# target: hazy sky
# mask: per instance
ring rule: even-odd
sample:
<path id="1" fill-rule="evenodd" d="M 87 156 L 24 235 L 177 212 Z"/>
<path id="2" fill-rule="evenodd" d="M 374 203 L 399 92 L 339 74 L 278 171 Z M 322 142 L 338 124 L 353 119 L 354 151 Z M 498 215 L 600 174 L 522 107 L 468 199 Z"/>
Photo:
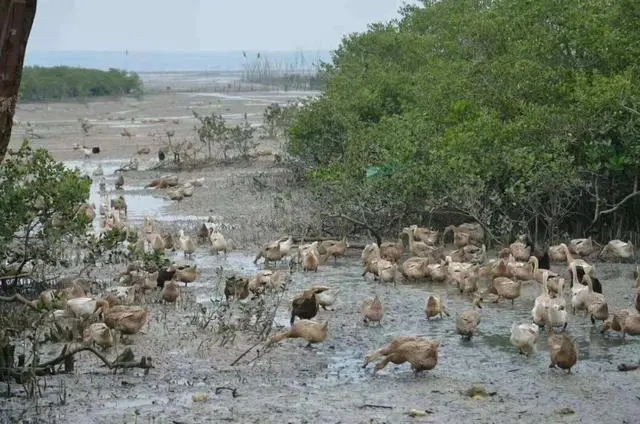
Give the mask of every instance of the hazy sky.
<path id="1" fill-rule="evenodd" d="M 28 47 L 32 51 L 90 50 L 178 51 L 297 50 L 334 50 L 337 46 L 343 34 L 365 30 L 368 23 L 391 20 L 397 16 L 397 11 L 407 0 L 184 0 L 176 1 L 156 0 L 39 0 L 37 12 Z"/>

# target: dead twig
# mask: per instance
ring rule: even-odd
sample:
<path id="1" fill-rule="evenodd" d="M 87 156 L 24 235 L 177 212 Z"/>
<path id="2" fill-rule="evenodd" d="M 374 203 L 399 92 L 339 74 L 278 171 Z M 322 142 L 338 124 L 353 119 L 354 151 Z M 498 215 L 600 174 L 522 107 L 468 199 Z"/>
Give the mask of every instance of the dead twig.
<path id="1" fill-rule="evenodd" d="M 230 365 L 230 366 L 234 366 L 235 365 L 245 356 L 252 350 L 260 344 L 262 343 L 262 341 L 258 341 L 258 342 L 251 346 L 247 349 L 233 361 Z"/>
<path id="2" fill-rule="evenodd" d="M 371 404 L 367 403 L 359 406 L 360 409 L 369 408 L 388 409 L 392 409 L 395 407 L 386 405 Z"/>
<path id="3" fill-rule="evenodd" d="M 30 308 L 33 310 L 38 311 L 38 308 L 20 294 L 15 294 L 13 295 L 8 297 L 0 296 L 0 301 L 5 302 L 17 302 L 21 303 Z"/>
<path id="4" fill-rule="evenodd" d="M 231 392 L 233 398 L 234 397 L 235 398 L 240 396 L 236 388 L 229 387 L 225 386 L 218 386 L 220 387 L 216 387 L 215 392 L 216 395 L 219 395 L 223 390 L 227 390 Z"/>

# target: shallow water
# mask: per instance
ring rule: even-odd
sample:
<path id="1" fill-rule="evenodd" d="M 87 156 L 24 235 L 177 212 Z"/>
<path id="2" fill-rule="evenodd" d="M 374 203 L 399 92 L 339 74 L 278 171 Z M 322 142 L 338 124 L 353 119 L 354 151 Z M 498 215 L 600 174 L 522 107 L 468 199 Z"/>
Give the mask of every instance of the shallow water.
<path id="1" fill-rule="evenodd" d="M 570 375 L 548 368 L 549 360 L 545 330 L 541 330 L 536 352 L 528 358 L 519 354 L 509 341 L 511 324 L 531 322 L 531 310 L 540 287 L 534 282 L 524 283 L 521 297 L 514 302 L 485 303 L 477 333 L 470 342 L 462 341 L 455 331 L 456 314 L 471 308 L 471 297 L 460 295 L 454 287 L 439 283 L 384 284 L 363 279 L 358 251 L 350 251 L 350 256 L 321 266 L 318 272 L 296 272 L 276 315 L 275 326 L 288 328 L 290 299 L 307 287 L 321 283 L 340 290 L 333 312 L 321 310 L 316 319 L 329 321 L 329 339 L 308 350 L 302 340 L 286 340 L 261 359 L 234 367 L 228 364 L 248 346 L 220 346 L 210 341 L 212 335 L 191 325 L 195 307 L 151 304 L 150 330 L 145 334 L 135 336 L 134 351 L 139 355 L 152 355 L 156 367 L 146 376 L 139 370 L 130 370 L 114 378 L 96 364 L 96 360 L 87 354 L 79 358 L 75 375 L 54 377 L 73 389 L 66 405 L 51 408 L 51 416 L 63 422 L 201 422 L 213 416 L 234 422 L 370 422 L 407 422 L 406 411 L 412 408 L 432 410 L 425 418 L 433 422 L 583 422 L 636 422 L 638 407 L 637 371 L 618 373 L 616 365 L 640 360 L 640 337 L 628 337 L 625 344 L 617 333 L 599 334 L 600 322 L 593 325 L 580 313 L 570 317 L 568 332 L 579 346 L 579 361 Z M 207 248 L 200 248 L 192 261 L 179 252 L 168 253 L 176 262 L 193 262 L 198 265 L 199 279 L 182 290 L 202 305 L 223 296 L 215 270 L 222 266 L 224 273 L 251 276 L 264 266 L 252 264 L 255 251 L 233 251 L 227 257 L 211 255 Z M 379 348 L 398 335 L 420 335 L 441 341 L 437 368 L 414 376 L 408 364 L 390 365 L 373 377 L 372 366 L 361 368 L 365 354 Z M 165 216 L 163 210 L 169 202 L 144 191 L 139 185 L 125 186 L 124 195 L 128 203 L 131 220 L 139 220 L 147 213 L 193 232 L 195 222 L 205 217 Z M 632 307 L 632 264 L 596 264 L 611 309 Z M 360 313 L 361 301 L 377 293 L 386 307 L 382 326 L 364 326 Z M 451 317 L 426 319 L 424 312 L 425 299 L 432 292 L 445 301 Z M 476 383 L 497 394 L 481 400 L 472 400 L 462 393 Z M 127 161 L 102 161 L 108 188 L 113 186 L 113 171 Z M 242 395 L 234 399 L 228 393 L 214 394 L 216 386 L 234 386 Z M 90 175 L 98 161 L 76 161 Z M 201 392 L 212 396 L 208 402 L 193 402 L 192 395 Z M 49 388 L 44 397 L 55 404 L 57 391 Z M 7 407 L 19 409 L 21 400 L 13 398 Z M 92 188 L 92 199 L 100 200 L 96 183 Z M 106 279 L 111 279 L 117 270 L 104 269 Z M 564 273 L 566 265 L 558 264 L 552 270 Z M 61 346 L 47 346 L 47 351 L 56 352 Z"/>
<path id="2" fill-rule="evenodd" d="M 541 331 L 536 353 L 529 357 L 521 356 L 509 342 L 511 323 L 531 322 L 530 310 L 539 291 L 537 283 L 525 283 L 521 297 L 514 302 L 485 303 L 478 331 L 470 343 L 462 341 L 455 331 L 455 315 L 471 307 L 470 298 L 459 294 L 453 287 L 438 283 L 386 284 L 363 280 L 358 252 L 352 252 L 351 257 L 329 262 L 316 273 L 294 273 L 292 282 L 277 313 L 276 325 L 287 328 L 290 315 L 288 303 L 293 296 L 310 285 L 325 284 L 340 290 L 334 311 L 320 311 L 317 320 L 328 319 L 330 335 L 327 341 L 308 350 L 300 340 L 285 340 L 268 355 L 248 365 L 227 366 L 245 348 L 211 346 L 201 350 L 208 337 L 190 325 L 190 313 L 174 306 L 151 305 L 153 316 L 148 334 L 136 336 L 135 353 L 153 356 L 157 368 L 146 377 L 138 370 L 130 370 L 115 380 L 103 371 L 90 372 L 95 361 L 88 356 L 79 361 L 76 376 L 60 376 L 83 394 L 68 400 L 68 406 L 55 410 L 68 422 L 79 422 L 79 411 L 92 402 L 114 407 L 125 422 L 132 422 L 134 415 L 142 422 L 197 422 L 212 414 L 236 422 L 252 422 L 258 416 L 261 422 L 301 422 L 305 419 L 315 422 L 406 422 L 406 411 L 412 408 L 432 410 L 427 418 L 433 422 L 587 422 L 633 422 L 637 412 L 637 372 L 620 373 L 616 369 L 617 364 L 637 360 L 640 356 L 640 340 L 631 336 L 625 344 L 617 334 L 600 335 L 599 323 L 594 326 L 581 315 L 570 316 L 569 333 L 579 345 L 580 358 L 571 375 L 548 369 L 549 361 L 545 331 Z M 441 341 L 438 364 L 435 369 L 416 376 L 407 365 L 389 365 L 372 378 L 372 364 L 365 370 L 361 368 L 364 355 L 400 335 L 421 335 Z M 250 276 L 263 267 L 252 264 L 253 252 L 231 252 L 227 257 L 210 255 L 206 248 L 200 248 L 193 257 L 200 273 L 198 280 L 184 289 L 201 304 L 221 295 L 214 269 L 221 266 L 224 272 Z M 602 281 L 610 307 L 630 307 L 631 265 L 598 264 L 599 274 L 619 276 Z M 360 303 L 375 293 L 379 295 L 385 307 L 385 316 L 381 326 L 366 326 L 361 322 Z M 423 310 L 427 293 L 435 293 L 445 300 L 452 317 L 426 319 Z M 497 394 L 481 400 L 471 400 L 462 393 L 476 383 Z M 91 422 L 115 422 L 103 407 L 86 409 Z M 213 394 L 216 386 L 234 386 L 243 395 L 235 400 L 227 393 Z M 207 402 L 192 402 L 191 395 L 202 392 L 212 397 Z M 192 262 L 179 251 L 170 255 L 178 262 Z M 362 404 L 382 405 L 389 408 L 362 408 Z M 134 385 L 122 388 L 121 380 Z M 602 408 L 608 403 L 616 408 Z"/>

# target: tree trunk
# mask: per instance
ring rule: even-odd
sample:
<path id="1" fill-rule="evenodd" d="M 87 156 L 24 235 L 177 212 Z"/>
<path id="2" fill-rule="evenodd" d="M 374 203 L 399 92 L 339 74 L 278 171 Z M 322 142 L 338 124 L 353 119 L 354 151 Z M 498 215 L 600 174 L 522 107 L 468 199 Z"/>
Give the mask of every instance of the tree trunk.
<path id="1" fill-rule="evenodd" d="M 25 53 L 29 36 L 35 16 L 37 0 L 0 0 L 0 162 L 4 159 L 10 140 L 15 110 L 20 84 Z"/>

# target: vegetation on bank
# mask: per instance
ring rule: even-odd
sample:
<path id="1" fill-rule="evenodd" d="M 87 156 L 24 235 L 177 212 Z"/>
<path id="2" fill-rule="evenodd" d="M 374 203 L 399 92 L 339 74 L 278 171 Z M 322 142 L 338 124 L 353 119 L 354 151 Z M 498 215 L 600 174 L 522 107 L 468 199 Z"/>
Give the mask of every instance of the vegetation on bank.
<path id="1" fill-rule="evenodd" d="M 347 217 L 389 234 L 410 223 L 437 226 L 471 220 L 478 220 L 494 239 L 507 239 L 523 230 L 550 241 L 559 237 L 595 234 L 602 240 L 609 238 L 634 239 L 640 232 L 640 201 L 638 179 L 640 168 L 640 88 L 639 79 L 640 33 L 636 27 L 640 4 L 627 0 L 614 0 L 605 8 L 597 0 L 520 2 L 516 0 L 481 2 L 467 0 L 423 1 L 423 7 L 405 6 L 398 21 L 371 25 L 368 32 L 346 36 L 324 70 L 325 91 L 321 97 L 299 110 L 288 131 L 287 149 L 292 164 L 308 178 L 312 189 L 322 200 L 328 221 Z"/>
<path id="2" fill-rule="evenodd" d="M 138 74 L 116 69 L 103 70 L 64 66 L 50 67 L 24 67 L 23 71 L 19 94 L 22 101 L 35 101 L 60 100 L 107 96 L 140 95 L 143 90 L 143 84 Z"/>

